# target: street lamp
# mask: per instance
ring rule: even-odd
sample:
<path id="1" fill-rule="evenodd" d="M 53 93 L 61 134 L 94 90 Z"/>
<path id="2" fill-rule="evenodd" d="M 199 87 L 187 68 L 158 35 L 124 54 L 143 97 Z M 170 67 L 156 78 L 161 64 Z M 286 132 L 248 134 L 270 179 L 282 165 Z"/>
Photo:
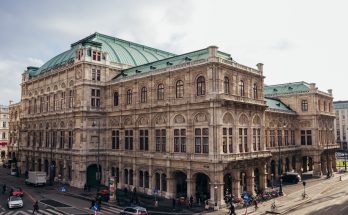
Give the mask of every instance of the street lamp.
<path id="1" fill-rule="evenodd" d="M 279 141 L 278 139 L 278 149 L 279 153 L 278 158 L 279 156 L 278 162 L 279 178 L 279 195 L 281 196 L 283 195 L 282 186 L 282 167 L 283 163 L 280 161 L 282 161 L 281 158 L 281 140 Z M 286 128 L 286 125 L 284 125 L 283 128 Z"/>
<path id="2" fill-rule="evenodd" d="M 328 136 L 332 134 L 331 133 L 332 129 L 328 130 L 331 132 L 327 135 L 327 153 L 326 152 L 327 158 L 327 178 L 329 178 L 331 176 L 329 164 L 329 144 L 330 138 Z"/>
<path id="3" fill-rule="evenodd" d="M 96 176 L 97 180 L 97 191 L 99 191 L 100 181 L 100 173 L 99 160 L 100 144 L 100 122 L 98 122 L 98 128 L 97 135 L 98 133 L 97 149 L 97 172 Z M 92 126 L 92 127 L 96 127 L 97 125 L 96 121 L 93 121 Z"/>
<path id="4" fill-rule="evenodd" d="M 275 174 L 271 173 L 271 177 L 272 185 L 272 190 L 274 187 L 274 175 Z"/>

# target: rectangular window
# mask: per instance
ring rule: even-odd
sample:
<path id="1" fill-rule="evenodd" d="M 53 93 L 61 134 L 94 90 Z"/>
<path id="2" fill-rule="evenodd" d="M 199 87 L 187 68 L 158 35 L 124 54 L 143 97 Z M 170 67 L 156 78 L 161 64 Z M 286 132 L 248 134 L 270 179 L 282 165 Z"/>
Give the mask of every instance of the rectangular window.
<path id="1" fill-rule="evenodd" d="M 39 109 L 40 113 L 42 113 L 44 108 L 44 97 L 40 97 L 40 104 Z"/>
<path id="2" fill-rule="evenodd" d="M 305 130 L 301 130 L 301 145 L 306 145 L 306 131 Z"/>
<path id="3" fill-rule="evenodd" d="M 49 148 L 50 142 L 50 137 L 49 132 L 46 132 L 46 136 L 45 147 L 48 148 Z"/>
<path id="4" fill-rule="evenodd" d="M 230 152 L 228 153 L 233 153 L 233 129 L 231 128 L 223 128 L 223 152 L 225 153 Z"/>
<path id="5" fill-rule="evenodd" d="M 52 143 L 51 141 L 52 146 L 50 147 L 55 148 L 56 148 L 57 143 L 56 145 L 57 137 L 57 131 L 53 131 L 52 136 Z"/>
<path id="6" fill-rule="evenodd" d="M 195 153 L 209 153 L 209 129 L 207 128 L 196 128 L 195 131 Z"/>
<path id="7" fill-rule="evenodd" d="M 100 89 L 91 89 L 91 106 L 94 107 L 100 107 Z"/>
<path id="8" fill-rule="evenodd" d="M 65 92 L 61 92 L 61 96 L 60 109 L 63 110 L 65 106 Z"/>
<path id="9" fill-rule="evenodd" d="M 308 101 L 306 100 L 302 100 L 301 103 L 301 108 L 303 112 L 307 112 L 308 110 Z M 324 108 L 325 110 L 325 105 Z"/>
<path id="10" fill-rule="evenodd" d="M 120 141 L 119 136 L 119 130 L 112 130 L 112 149 L 119 149 L 120 146 L 119 141 Z"/>
<path id="11" fill-rule="evenodd" d="M 291 144 L 294 145 L 295 145 L 295 131 L 293 130 L 291 130 Z"/>
<path id="12" fill-rule="evenodd" d="M 64 148 L 65 140 L 65 132 L 64 131 L 60 131 L 60 148 L 63 149 Z"/>
<path id="13" fill-rule="evenodd" d="M 284 131 L 285 139 L 284 137 L 285 145 L 288 146 L 289 144 L 289 139 L 288 134 L 289 136 L 289 131 L 287 130 Z"/>
<path id="14" fill-rule="evenodd" d="M 69 149 L 72 149 L 73 141 L 73 131 L 69 131 L 68 134 L 68 145 Z"/>
<path id="15" fill-rule="evenodd" d="M 50 110 L 50 95 L 47 95 L 46 98 L 46 111 L 49 112 Z"/>
<path id="16" fill-rule="evenodd" d="M 58 101 L 57 94 L 54 94 L 53 97 L 54 102 L 53 100 L 54 103 L 53 108 L 53 111 L 56 111 L 58 107 Z"/>
<path id="17" fill-rule="evenodd" d="M 307 130 L 306 132 L 307 138 L 307 145 L 312 145 L 312 141 L 311 130 Z"/>
<path id="18" fill-rule="evenodd" d="M 39 131 L 39 139 L 38 146 L 41 147 L 42 146 L 43 136 L 43 132 L 41 131 Z"/>
<path id="19" fill-rule="evenodd" d="M 261 131 L 260 130 L 262 129 L 258 128 L 254 128 L 253 131 L 253 150 L 256 151 L 261 150 L 261 142 L 260 144 L 261 138 L 261 134 L 260 136 Z"/>
<path id="20" fill-rule="evenodd" d="M 279 130 L 277 132 L 278 146 L 282 146 L 282 132 L 283 131 Z"/>
<path id="21" fill-rule="evenodd" d="M 186 152 L 186 129 L 174 129 L 174 152 Z"/>
<path id="22" fill-rule="evenodd" d="M 68 107 L 71 108 L 73 107 L 73 102 L 74 92 L 75 91 L 71 90 L 69 92 L 69 100 Z"/>
<path id="23" fill-rule="evenodd" d="M 101 73 L 100 69 L 97 69 L 93 68 L 91 74 L 91 79 L 94 81 L 100 81 L 101 79 Z"/>
<path id="24" fill-rule="evenodd" d="M 155 130 L 156 148 L 156 152 L 166 152 L 166 129 L 157 129 Z"/>
<path id="25" fill-rule="evenodd" d="M 148 135 L 148 130 L 140 130 L 140 134 L 139 137 L 140 135 L 139 142 L 139 149 L 141 150 L 148 151 L 148 144 L 149 140 Z"/>
<path id="26" fill-rule="evenodd" d="M 125 130 L 125 150 L 133 150 L 133 130 Z"/>
<path id="27" fill-rule="evenodd" d="M 270 130 L 270 147 L 275 147 L 275 130 Z"/>

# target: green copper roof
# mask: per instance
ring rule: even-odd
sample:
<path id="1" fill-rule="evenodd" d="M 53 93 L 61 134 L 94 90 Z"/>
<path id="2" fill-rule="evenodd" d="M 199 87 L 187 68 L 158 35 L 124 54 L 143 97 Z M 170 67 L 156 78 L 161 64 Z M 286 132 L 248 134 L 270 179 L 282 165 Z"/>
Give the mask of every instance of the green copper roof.
<path id="1" fill-rule="evenodd" d="M 309 91 L 309 84 L 305 82 L 301 81 L 303 82 L 296 82 L 283 84 L 275 85 L 270 85 L 264 86 L 264 95 L 266 96 L 270 96 L 280 94 L 284 94 L 297 93 Z"/>
<path id="2" fill-rule="evenodd" d="M 209 48 L 205 48 L 207 49 L 203 49 L 172 57 L 146 64 L 140 66 L 134 67 L 120 71 L 122 72 L 113 79 L 116 80 L 122 79 L 122 77 L 128 77 L 136 75 L 150 72 L 154 70 L 161 69 L 168 67 L 174 67 L 177 65 L 187 63 L 191 61 L 193 61 L 203 59 L 207 59 L 209 56 Z M 231 55 L 221 52 L 220 53 L 221 57 L 228 59 L 231 59 Z"/>
<path id="3" fill-rule="evenodd" d="M 45 63 L 44 65 L 37 69 L 32 69 L 28 71 L 31 76 L 36 76 L 50 70 L 65 64 L 74 60 L 77 47 L 81 44 L 82 46 L 89 45 L 94 46 L 101 47 L 102 51 L 108 52 L 108 59 L 109 61 L 132 66 L 136 66 L 160 60 L 166 58 L 176 56 L 174 54 L 149 47 L 128 41 L 105 35 L 99 33 L 95 33 L 77 42 L 72 44 L 70 49 L 56 56 Z"/>
<path id="4" fill-rule="evenodd" d="M 271 98 L 265 98 L 266 104 L 268 107 L 272 109 L 276 109 L 284 111 L 289 111 L 293 112 L 289 107 L 279 100 Z"/>
<path id="5" fill-rule="evenodd" d="M 348 101 L 335 101 L 334 103 L 333 101 L 334 108 L 337 109 L 348 109 Z"/>

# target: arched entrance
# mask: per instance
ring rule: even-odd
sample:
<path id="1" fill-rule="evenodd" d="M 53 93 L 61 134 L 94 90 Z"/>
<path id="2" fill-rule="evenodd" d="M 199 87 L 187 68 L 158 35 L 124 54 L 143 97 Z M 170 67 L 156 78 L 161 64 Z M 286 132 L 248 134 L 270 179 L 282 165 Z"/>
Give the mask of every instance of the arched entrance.
<path id="1" fill-rule="evenodd" d="M 96 164 L 92 164 L 87 167 L 87 185 L 94 186 L 98 185 L 98 177 L 97 175 L 98 169 Z M 102 170 L 100 165 L 99 164 L 99 169 L 100 173 L 102 173 Z M 101 180 L 101 176 L 102 174 L 100 174 L 100 178 Z"/>
<path id="2" fill-rule="evenodd" d="M 205 201 L 206 199 L 210 199 L 210 181 L 208 176 L 202 173 L 197 173 L 195 177 L 196 191 L 196 198 L 201 200 L 201 202 Z"/>
<path id="3" fill-rule="evenodd" d="M 303 172 L 305 172 L 312 171 L 313 169 L 313 161 L 311 157 L 307 156 L 303 156 L 302 159 L 302 164 Z"/>
<path id="4" fill-rule="evenodd" d="M 285 172 L 289 172 L 290 170 L 290 162 L 288 157 L 287 156 L 286 160 L 285 164 L 286 162 L 285 167 Z"/>
<path id="5" fill-rule="evenodd" d="M 254 180 L 255 192 L 258 194 L 260 191 L 260 173 L 258 168 L 255 168 L 254 171 Z"/>
<path id="6" fill-rule="evenodd" d="M 225 174 L 224 177 L 224 195 L 228 195 L 232 193 L 232 179 L 231 174 L 227 173 L 229 174 Z"/>
<path id="7" fill-rule="evenodd" d="M 240 172 L 240 183 L 241 193 L 244 193 L 242 192 L 247 191 L 247 185 L 248 187 L 247 181 L 247 177 L 246 172 L 242 171 L 244 172 Z"/>
<path id="8" fill-rule="evenodd" d="M 276 169 L 275 162 L 273 159 L 271 162 L 271 175 L 272 173 L 274 177 L 275 175 L 275 171 Z"/>
<path id="9" fill-rule="evenodd" d="M 187 176 L 184 172 L 180 171 L 176 171 L 175 173 L 174 171 L 174 177 L 176 192 L 176 196 L 178 197 L 182 197 L 182 196 L 186 197 L 187 195 Z"/>
<path id="10" fill-rule="evenodd" d="M 49 163 L 47 159 L 44 161 L 44 170 L 46 173 L 47 175 L 48 173 L 49 167 Z"/>
<path id="11" fill-rule="evenodd" d="M 38 159 L 38 171 L 42 171 L 42 166 L 41 159 Z"/>
<path id="12" fill-rule="evenodd" d="M 296 170 L 296 156 L 292 156 L 292 169 L 295 170 Z"/>

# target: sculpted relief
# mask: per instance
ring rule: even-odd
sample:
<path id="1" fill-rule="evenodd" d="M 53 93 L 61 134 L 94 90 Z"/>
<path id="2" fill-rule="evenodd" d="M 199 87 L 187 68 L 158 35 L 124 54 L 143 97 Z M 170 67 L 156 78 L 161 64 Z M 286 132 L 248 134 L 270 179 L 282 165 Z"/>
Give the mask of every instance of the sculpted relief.
<path id="1" fill-rule="evenodd" d="M 178 114 L 180 115 L 175 116 L 174 121 L 175 124 L 180 124 L 185 123 L 185 119 L 182 115 Z"/>

